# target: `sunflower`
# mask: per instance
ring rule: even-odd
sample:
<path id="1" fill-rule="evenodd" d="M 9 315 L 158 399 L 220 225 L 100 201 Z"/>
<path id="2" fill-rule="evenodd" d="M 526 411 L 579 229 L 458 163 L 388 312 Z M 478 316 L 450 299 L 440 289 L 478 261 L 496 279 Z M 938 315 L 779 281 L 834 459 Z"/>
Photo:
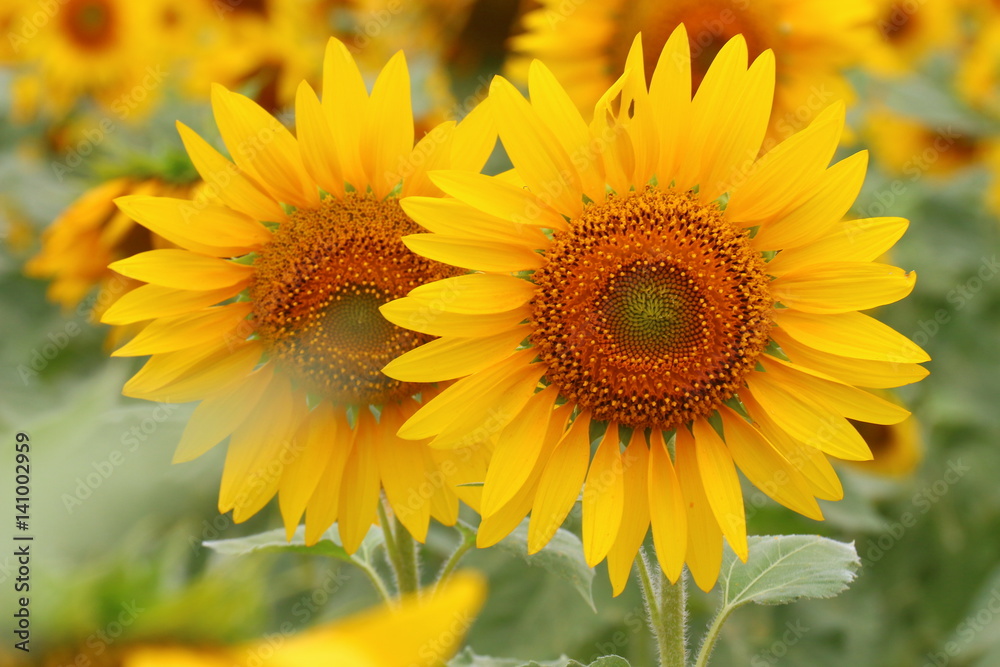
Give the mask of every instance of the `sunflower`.
<path id="1" fill-rule="evenodd" d="M 743 34 L 752 58 L 771 48 L 775 54 L 777 74 L 773 113 L 766 147 L 804 127 L 819 111 L 835 101 L 853 99 L 850 88 L 840 71 L 858 62 L 876 40 L 869 3 L 858 0 L 807 0 L 792 2 L 785 0 L 683 0 L 671 2 L 608 0 L 540 0 L 541 7 L 525 14 L 522 23 L 525 32 L 511 39 L 511 49 L 521 55 L 512 57 L 507 70 L 513 78 L 526 81 L 531 58 L 541 58 L 553 71 L 579 108 L 591 108 L 622 70 L 632 37 L 641 29 L 644 34 L 644 66 L 651 73 L 661 50 L 671 32 L 683 22 L 690 33 L 690 56 L 692 83 L 697 90 L 719 48 L 734 35 Z"/>
<path id="2" fill-rule="evenodd" d="M 951 0 L 934 2 L 913 2 L 897 0 L 877 0 L 872 3 L 875 14 L 875 23 L 879 36 L 878 44 L 867 53 L 864 62 L 865 67 L 882 74 L 895 75 L 905 75 L 913 71 L 913 67 L 933 52 L 956 47 L 962 39 L 959 6 Z"/>
<path id="3" fill-rule="evenodd" d="M 313 543 L 337 520 L 345 548 L 353 553 L 375 519 L 381 488 L 400 522 L 422 542 L 431 516 L 448 525 L 456 522 L 459 497 L 473 503 L 480 489 L 454 486 L 472 481 L 485 469 L 485 448 L 439 453 L 395 436 L 396 429 L 436 387 L 388 379 L 378 370 L 394 357 L 432 339 L 389 324 L 377 307 L 423 283 L 457 274 L 456 270 L 409 252 L 399 238 L 419 230 L 400 207 L 397 196 L 441 194 L 426 176 L 429 168 L 481 169 L 496 142 L 488 107 L 480 106 L 460 123 L 446 122 L 414 144 L 409 77 L 404 55 L 398 52 L 382 70 L 369 97 L 358 68 L 344 44 L 332 38 L 326 51 L 322 103 L 307 83 L 300 84 L 297 97 L 297 139 L 257 103 L 216 85 L 212 97 L 213 112 L 234 165 L 183 124 L 178 126 L 193 163 L 219 203 L 155 197 L 120 198 L 120 209 L 182 249 L 149 251 L 111 265 L 117 272 L 147 283 L 117 302 L 103 317 L 110 322 L 153 321 L 115 356 L 153 356 L 123 390 L 127 396 L 170 402 L 200 401 L 182 437 L 174 461 L 190 461 L 231 435 L 221 484 L 219 508 L 241 522 L 260 510 L 276 493 L 290 535 L 305 512 L 307 542 Z"/>
<path id="4" fill-rule="evenodd" d="M 992 141 L 986 137 L 962 131 L 953 124 L 933 124 L 909 117 L 886 108 L 881 108 L 868 112 L 862 134 L 880 164 L 889 174 L 915 179 L 927 175 L 938 177 L 949 177 L 961 170 L 978 165 L 990 153 Z"/>
<path id="5" fill-rule="evenodd" d="M 42 233 L 42 249 L 25 264 L 25 275 L 50 280 L 47 297 L 68 312 L 75 308 L 85 309 L 96 322 L 117 298 L 138 286 L 138 282 L 125 277 L 108 268 L 109 263 L 150 249 L 174 247 L 170 242 L 140 226 L 115 208 L 114 199 L 130 194 L 145 196 L 188 196 L 195 190 L 195 184 L 172 184 L 156 178 L 121 177 L 109 180 L 87 191 L 76 200 Z M 131 325 L 112 329 L 108 342 L 112 347 L 137 332 L 139 327 Z M 84 299 L 96 289 L 98 294 L 91 302 Z"/>
<path id="6" fill-rule="evenodd" d="M 145 110 L 157 97 L 164 80 L 169 74 L 162 58 L 164 43 L 159 37 L 157 16 L 152 10 L 156 3 L 134 2 L 127 0 L 66 0 L 52 5 L 49 11 L 35 3 L 22 3 L 13 21 L 14 30 L 5 36 L 19 61 L 35 69 L 32 74 L 38 78 L 46 110 L 62 116 L 84 97 L 90 97 L 122 119 Z"/>
<path id="7" fill-rule="evenodd" d="M 842 488 L 825 455 L 867 460 L 872 453 L 847 418 L 890 424 L 904 420 L 908 412 L 855 386 L 888 387 L 923 379 L 926 353 L 899 334 L 859 311 L 900 299 L 912 290 L 916 275 L 873 261 L 900 237 L 908 223 L 896 217 L 840 222 L 863 184 L 867 156 L 860 152 L 829 167 L 845 121 L 842 103 L 823 111 L 808 127 L 758 159 L 771 105 L 774 57 L 766 50 L 747 69 L 748 43 L 739 35 L 723 46 L 691 100 L 688 36 L 681 25 L 664 46 L 647 91 L 641 39 L 637 37 L 626 61 L 626 73 L 602 97 L 588 126 L 552 73 L 538 61 L 531 66 L 529 103 L 502 77 L 494 80 L 488 101 L 517 176 L 492 177 L 451 171 L 431 172 L 430 179 L 453 199 L 409 197 L 402 208 L 431 233 L 405 237 L 406 245 L 421 255 L 474 271 L 417 288 L 381 310 L 390 321 L 440 339 L 397 358 L 383 370 L 399 381 L 430 382 L 458 379 L 404 423 L 402 438 L 432 438 L 431 447 L 469 446 L 477 429 L 496 443 L 482 490 L 479 546 L 494 544 L 530 512 L 529 551 L 537 551 L 549 541 L 582 491 L 582 535 L 586 561 L 592 565 L 606 558 L 615 593 L 621 591 L 651 522 L 659 562 L 672 581 L 686 563 L 701 588 L 712 588 L 719 572 L 723 535 L 742 560 L 747 558 L 746 524 L 737 469 L 773 499 L 813 519 L 823 517 L 814 498 L 840 499 Z"/>
<path id="8" fill-rule="evenodd" d="M 126 651 L 121 664 L 125 667 L 236 667 L 255 665 L 349 665 L 353 667 L 430 667 L 441 664 L 455 653 L 467 628 L 484 603 L 485 585 L 480 576 L 459 572 L 432 595 L 419 601 L 414 597 L 404 598 L 400 609 L 380 608 L 367 611 L 293 635 L 277 635 L 240 647 L 211 650 L 170 646 L 134 648 Z"/>
<path id="9" fill-rule="evenodd" d="M 207 94 L 212 84 L 217 83 L 233 88 L 249 85 L 255 89 L 254 100 L 272 112 L 290 106 L 295 102 L 297 86 L 303 80 L 314 82 L 320 74 L 317 63 L 321 62 L 324 47 L 331 31 L 327 24 L 316 20 L 310 2 L 281 2 L 277 0 L 199 0 L 194 3 L 204 13 L 203 24 L 207 29 L 199 42 L 191 73 L 185 82 L 191 94 L 201 97 Z"/>
<path id="10" fill-rule="evenodd" d="M 852 422 L 872 451 L 873 459 L 869 461 L 850 461 L 850 465 L 866 473 L 889 477 L 904 477 L 913 474 L 923 457 L 923 449 L 918 420 L 912 416 L 902 422 L 890 425 L 874 424 L 856 421 Z M 899 399 L 888 392 L 879 392 L 888 400 L 899 404 Z"/>

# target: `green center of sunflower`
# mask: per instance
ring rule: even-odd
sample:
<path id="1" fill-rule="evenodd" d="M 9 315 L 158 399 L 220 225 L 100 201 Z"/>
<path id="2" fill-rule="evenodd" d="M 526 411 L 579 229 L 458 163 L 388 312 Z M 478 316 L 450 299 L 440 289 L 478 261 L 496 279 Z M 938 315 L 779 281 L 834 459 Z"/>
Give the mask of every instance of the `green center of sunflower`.
<path id="1" fill-rule="evenodd" d="M 105 0 L 70 0 L 61 11 L 66 32 L 73 41 L 80 47 L 87 50 L 97 50 L 112 42 L 114 38 L 116 25 L 114 8 Z"/>
<path id="2" fill-rule="evenodd" d="M 413 254 L 402 244 L 401 236 L 420 231 L 393 199 L 382 201 L 351 195 L 342 199 L 327 197 L 316 210 L 298 210 L 282 225 L 256 259 L 254 280 L 250 287 L 256 332 L 277 364 L 307 390 L 342 405 L 385 404 L 420 391 L 419 385 L 394 380 L 381 373 L 381 368 L 397 356 L 433 339 L 388 323 L 377 309 L 423 283 L 455 275 L 457 271 Z"/>
<path id="3" fill-rule="evenodd" d="M 532 303 L 532 341 L 547 369 L 546 376 L 568 400 L 591 410 L 596 419 L 616 422 L 635 428 L 671 428 L 709 414 L 742 387 L 742 381 L 768 343 L 773 303 L 762 257 L 752 249 L 744 232 L 732 226 L 714 204 L 704 204 L 691 194 L 651 188 L 588 207 L 566 232 L 557 233 L 544 266 L 532 277 L 538 288 Z"/>

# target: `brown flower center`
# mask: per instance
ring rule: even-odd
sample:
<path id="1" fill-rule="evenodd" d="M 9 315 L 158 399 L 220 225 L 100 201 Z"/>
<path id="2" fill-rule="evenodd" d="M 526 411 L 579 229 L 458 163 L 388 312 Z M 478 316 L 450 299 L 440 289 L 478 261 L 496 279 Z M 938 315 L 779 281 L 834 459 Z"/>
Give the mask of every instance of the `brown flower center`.
<path id="1" fill-rule="evenodd" d="M 60 11 L 63 26 L 70 39 L 81 49 L 94 51 L 102 49 L 115 41 L 119 18 L 113 5 L 105 0 L 69 0 Z"/>
<path id="2" fill-rule="evenodd" d="M 297 211 L 277 232 L 255 261 L 255 277 L 249 291 L 254 305 L 255 327 L 273 359 L 306 389 L 339 404 L 383 404 L 419 392 L 419 385 L 397 381 L 382 374 L 380 369 L 397 356 L 433 339 L 429 336 L 395 326 L 383 318 L 377 308 L 424 283 L 455 275 L 459 271 L 413 254 L 401 243 L 401 236 L 420 231 L 393 199 L 382 201 L 350 194 L 347 198 L 326 198 L 318 209 Z"/>
<path id="3" fill-rule="evenodd" d="M 768 342 L 773 303 L 762 257 L 750 247 L 746 234 L 729 224 L 716 205 L 702 203 L 690 194 L 652 188 L 590 206 L 568 231 L 557 233 L 545 266 L 533 275 L 538 288 L 532 303 L 533 343 L 547 368 L 547 376 L 565 398 L 591 410 L 596 419 L 616 422 L 635 428 L 652 427 L 666 429 L 708 415 L 740 388 Z"/>

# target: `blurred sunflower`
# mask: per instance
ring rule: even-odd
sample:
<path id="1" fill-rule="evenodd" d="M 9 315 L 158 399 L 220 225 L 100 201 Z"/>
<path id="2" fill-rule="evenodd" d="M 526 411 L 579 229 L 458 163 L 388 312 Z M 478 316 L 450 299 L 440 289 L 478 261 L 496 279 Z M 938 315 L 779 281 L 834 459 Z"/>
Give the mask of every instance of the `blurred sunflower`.
<path id="1" fill-rule="evenodd" d="M 408 419 L 398 433 L 404 438 L 433 438 L 432 447 L 468 445 L 477 429 L 496 441 L 481 497 L 480 547 L 496 543 L 530 511 L 529 551 L 544 547 L 571 509 L 583 485 L 583 540 L 586 559 L 592 566 L 606 557 L 614 590 L 621 592 L 651 522 L 660 565 L 676 581 L 685 561 L 700 587 L 712 588 L 720 568 L 723 535 L 741 558 L 747 558 L 746 525 L 737 467 L 767 495 L 808 517 L 823 518 L 815 498 L 840 499 L 843 489 L 824 454 L 855 460 L 871 459 L 869 448 L 847 418 L 893 425 L 909 413 L 855 386 L 891 387 L 923 379 L 926 354 L 904 337 L 859 311 L 898 300 L 911 292 L 916 275 L 872 261 L 896 242 L 908 224 L 898 217 L 842 222 L 864 180 L 867 156 L 860 152 L 828 168 L 844 124 L 842 103 L 822 112 L 809 127 L 757 159 L 770 114 L 775 58 L 766 50 L 747 69 L 747 43 L 738 35 L 721 48 L 692 101 L 688 35 L 682 26 L 672 34 L 661 54 L 647 91 L 641 40 L 637 38 L 625 62 L 626 74 L 603 95 L 588 126 L 551 72 L 538 61 L 530 67 L 530 103 L 502 78 L 495 79 L 488 99 L 503 143 L 521 180 L 448 171 L 431 173 L 431 180 L 453 199 L 404 198 L 403 210 L 432 233 L 405 237 L 406 246 L 423 256 L 475 271 L 417 288 L 381 309 L 390 322 L 442 338 L 397 358 L 383 370 L 404 383 L 460 379 Z"/>
<path id="2" fill-rule="evenodd" d="M 869 111 L 865 119 L 865 127 L 862 133 L 878 162 L 886 171 L 895 176 L 903 176 L 916 179 L 926 175 L 948 177 L 963 169 L 979 165 L 990 150 L 990 140 L 960 131 L 953 124 L 942 124 L 934 126 L 915 118 L 909 117 L 885 108 Z"/>
<path id="3" fill-rule="evenodd" d="M 42 110 L 61 117 L 83 98 L 89 96 L 122 119 L 144 111 L 158 97 L 160 85 L 169 74 L 162 59 L 164 43 L 157 27 L 156 3 L 134 2 L 127 0 L 66 0 L 55 5 L 55 11 L 48 13 L 36 3 L 20 2 L 12 21 L 13 30 L 5 36 L 20 63 L 30 66 L 24 75 L 38 79 L 34 87 L 22 83 L 21 91 L 42 91 L 36 102 L 46 105 Z M 26 107 L 25 100 L 15 100 L 15 106 Z"/>
<path id="4" fill-rule="evenodd" d="M 882 74 L 903 75 L 911 73 L 916 65 L 933 52 L 951 47 L 957 47 L 962 37 L 960 19 L 959 4 L 953 0 L 930 2 L 915 2 L 896 0 L 877 0 L 871 4 L 875 15 L 875 23 L 880 39 L 867 53 L 864 60 L 864 66 Z"/>
<path id="5" fill-rule="evenodd" d="M 485 586 L 480 577 L 460 572 L 429 597 L 418 600 L 414 597 L 405 598 L 399 610 L 385 607 L 365 612 L 290 636 L 276 636 L 237 648 L 215 649 L 199 649 L 170 646 L 136 648 L 128 651 L 122 658 L 122 667 L 240 667 L 254 665 L 340 665 L 356 667 L 431 667 L 441 664 L 456 653 L 465 631 L 456 632 L 456 628 L 468 628 L 484 602 Z"/>
<path id="6" fill-rule="evenodd" d="M 913 474 L 923 457 L 923 448 L 917 419 L 912 416 L 897 424 L 888 425 L 851 421 L 854 426 L 865 440 L 872 452 L 873 458 L 869 461 L 850 461 L 850 465 L 866 473 L 890 477 L 903 477 Z M 899 400 L 887 392 L 880 392 L 885 398 L 899 404 Z"/>
<path id="7" fill-rule="evenodd" d="M 24 265 L 26 275 L 51 281 L 47 291 L 48 298 L 68 311 L 81 305 L 85 298 L 97 288 L 97 295 L 86 307 L 96 322 L 116 299 L 141 284 L 107 268 L 110 263 L 150 249 L 175 247 L 163 238 L 138 225 L 115 207 L 114 199 L 130 194 L 148 196 L 190 196 L 196 184 L 174 184 L 155 178 L 145 179 L 122 177 L 109 180 L 87 191 L 75 201 L 43 232 L 41 250 Z M 113 328 L 107 343 L 113 347 L 132 335 L 142 326 L 133 325 Z"/>
<path id="8" fill-rule="evenodd" d="M 723 44 L 736 34 L 743 34 L 752 58 L 769 49 L 776 53 L 777 85 L 766 147 L 804 127 L 821 110 L 837 100 L 852 100 L 852 91 L 840 71 L 858 62 L 876 38 L 872 25 L 871 5 L 860 0 L 809 0 L 793 2 L 786 0 L 720 0 L 671 2 L 607 0 L 580 0 L 569 4 L 561 0 L 540 0 L 541 7 L 525 14 L 523 21 L 524 33 L 511 39 L 511 49 L 521 55 L 512 57 L 507 68 L 511 77 L 526 82 L 531 58 L 540 58 L 551 68 L 579 108 L 591 108 L 622 70 L 632 37 L 641 29 L 644 33 L 644 66 L 651 74 L 662 47 L 673 30 L 683 22 L 689 32 L 692 87 L 697 90 L 715 56 Z"/>
<path id="9" fill-rule="evenodd" d="M 317 63 L 321 62 L 324 47 L 331 32 L 329 25 L 317 20 L 311 2 L 281 2 L 277 0 L 198 0 L 193 11 L 201 11 L 204 34 L 200 35 L 193 67 L 185 82 L 193 96 L 207 96 L 212 84 L 218 83 L 230 89 L 247 86 L 254 90 L 252 98 L 267 110 L 275 111 L 294 104 L 298 83 L 304 80 L 315 83 L 320 73 Z"/>
<path id="10" fill-rule="evenodd" d="M 375 519 L 381 488 L 402 524 L 422 542 L 431 515 L 447 525 L 456 522 L 459 497 L 473 503 L 480 489 L 454 486 L 482 476 L 488 451 L 436 452 L 394 436 L 398 426 L 420 406 L 414 395 L 434 393 L 433 386 L 390 380 L 378 370 L 392 358 L 431 339 L 384 321 L 377 307 L 419 285 L 458 271 L 409 252 L 399 237 L 419 230 L 399 206 L 397 196 L 441 193 L 427 178 L 428 168 L 481 169 L 497 139 L 485 105 L 458 124 L 444 123 L 414 145 L 409 75 L 402 52 L 393 57 L 381 72 L 369 97 L 358 68 L 344 44 L 332 38 L 325 55 L 322 104 L 307 82 L 299 86 L 296 108 L 298 140 L 258 104 L 216 85 L 211 100 L 222 137 L 236 164 L 231 163 L 187 127 L 179 125 L 189 155 L 218 204 L 157 197 L 128 197 L 118 201 L 122 211 L 183 249 L 150 251 L 112 264 L 112 269 L 147 284 L 118 301 L 104 316 L 104 322 L 154 321 L 115 356 L 153 356 L 125 386 L 125 395 L 159 401 L 182 402 L 200 400 L 178 446 L 174 461 L 190 461 L 231 435 L 221 484 L 219 508 L 241 522 L 260 510 L 277 492 L 289 535 L 306 512 L 306 541 L 315 542 L 336 520 L 346 550 L 355 551 Z"/>

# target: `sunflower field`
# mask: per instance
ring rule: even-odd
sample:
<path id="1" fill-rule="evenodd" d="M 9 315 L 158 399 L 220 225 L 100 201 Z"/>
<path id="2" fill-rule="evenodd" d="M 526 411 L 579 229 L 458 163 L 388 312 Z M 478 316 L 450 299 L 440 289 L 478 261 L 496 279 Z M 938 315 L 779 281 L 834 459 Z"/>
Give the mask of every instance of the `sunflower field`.
<path id="1" fill-rule="evenodd" d="M 0 5 L 0 461 L 0 667 L 737 667 L 997 667 L 1000 655 L 1000 3 L 978 0 L 1 0 Z"/>

